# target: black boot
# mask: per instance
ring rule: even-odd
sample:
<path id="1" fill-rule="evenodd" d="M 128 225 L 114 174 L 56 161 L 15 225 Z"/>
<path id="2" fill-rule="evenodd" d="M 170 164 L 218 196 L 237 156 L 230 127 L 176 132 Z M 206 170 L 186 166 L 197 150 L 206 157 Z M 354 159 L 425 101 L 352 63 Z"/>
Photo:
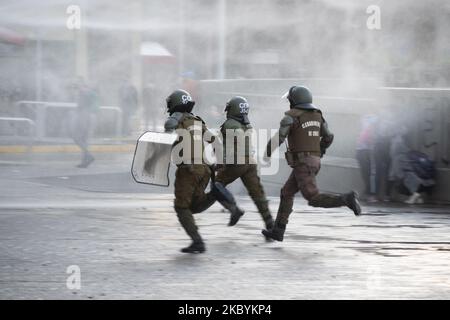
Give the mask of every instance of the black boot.
<path id="1" fill-rule="evenodd" d="M 185 248 L 181 249 L 181 252 L 186 253 L 201 253 L 205 251 L 205 246 L 201 236 L 198 231 L 198 227 L 196 226 L 194 218 L 191 210 L 185 208 L 175 207 L 175 210 L 180 223 L 186 232 L 193 241 L 191 245 Z"/>
<path id="2" fill-rule="evenodd" d="M 86 153 L 83 157 L 83 158 L 82 162 L 78 165 L 76 166 L 79 168 L 86 168 L 96 159 L 90 153 Z"/>
<path id="3" fill-rule="evenodd" d="M 272 217 L 270 215 L 266 220 L 265 218 L 265 222 L 266 230 L 271 230 L 274 226 L 274 221 Z"/>
<path id="4" fill-rule="evenodd" d="M 361 208 L 360 204 L 358 200 L 358 193 L 354 191 L 349 192 L 351 193 L 345 194 L 342 196 L 343 200 L 346 206 L 352 210 L 354 212 L 355 216 L 359 216 L 361 213 Z"/>
<path id="5" fill-rule="evenodd" d="M 219 203 L 231 213 L 229 222 L 228 226 L 234 226 L 245 212 L 237 206 L 236 202 L 233 196 L 226 188 L 223 184 L 219 182 L 215 182 L 212 186 L 211 192 Z"/>
<path id="6" fill-rule="evenodd" d="M 272 217 L 271 216 L 265 220 L 266 230 L 272 230 L 274 226 L 274 222 Z M 272 238 L 265 236 L 265 240 L 268 242 L 274 241 L 273 240 L 273 238 Z"/>
<path id="7" fill-rule="evenodd" d="M 237 224 L 237 223 L 244 214 L 245 212 L 235 205 L 230 209 L 229 209 L 231 212 L 230 219 L 228 225 L 229 226 L 233 226 Z"/>
<path id="8" fill-rule="evenodd" d="M 204 245 L 203 241 L 193 241 L 191 245 L 182 249 L 181 248 L 181 252 L 186 253 L 202 253 L 206 251 L 205 245 Z"/>
<path id="9" fill-rule="evenodd" d="M 284 237 L 285 229 L 286 229 L 286 225 L 278 224 L 280 223 L 275 223 L 274 227 L 272 229 L 268 230 L 262 230 L 262 234 L 267 238 L 269 238 L 278 241 L 283 241 Z"/>
<path id="10" fill-rule="evenodd" d="M 274 222 L 268 204 L 268 202 L 265 198 L 263 199 L 254 200 L 256 206 L 265 224 L 267 230 L 269 230 L 273 228 Z"/>

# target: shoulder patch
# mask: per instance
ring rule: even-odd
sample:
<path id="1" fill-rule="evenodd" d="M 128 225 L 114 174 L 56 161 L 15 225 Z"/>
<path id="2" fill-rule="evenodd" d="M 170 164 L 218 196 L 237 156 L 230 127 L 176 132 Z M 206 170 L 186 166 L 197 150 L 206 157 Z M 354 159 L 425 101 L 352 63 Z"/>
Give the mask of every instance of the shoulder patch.
<path id="1" fill-rule="evenodd" d="M 280 122 L 280 126 L 283 127 L 292 125 L 294 122 L 294 118 L 290 115 L 286 114 L 282 119 Z"/>

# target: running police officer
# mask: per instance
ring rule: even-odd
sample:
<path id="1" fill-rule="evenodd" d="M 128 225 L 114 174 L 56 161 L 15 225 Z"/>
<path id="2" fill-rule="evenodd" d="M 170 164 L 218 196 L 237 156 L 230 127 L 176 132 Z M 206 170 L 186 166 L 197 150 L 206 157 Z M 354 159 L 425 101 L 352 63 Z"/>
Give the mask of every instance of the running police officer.
<path id="1" fill-rule="evenodd" d="M 181 143 L 192 150 L 181 150 L 181 156 L 182 160 L 177 166 L 174 189 L 175 196 L 174 207 L 180 223 L 186 232 L 192 238 L 192 244 L 180 251 L 187 253 L 201 253 L 205 251 L 205 246 L 194 220 L 193 213 L 198 213 L 207 209 L 217 200 L 226 208 L 235 214 L 242 215 L 242 211 L 236 206 L 233 196 L 223 187 L 219 184 L 213 184 L 212 191 L 206 194 L 205 191 L 211 177 L 212 172 L 208 164 L 205 163 L 203 155 L 204 149 L 204 144 L 213 142 L 214 136 L 211 134 L 205 134 L 208 130 L 203 120 L 199 117 L 191 113 L 195 103 L 188 92 L 183 90 L 175 90 L 166 99 L 169 116 L 165 123 L 165 128 L 166 132 L 182 130 L 184 134 L 180 135 L 174 146 Z M 200 149 L 196 148 L 199 144 Z M 188 141 L 182 141 L 187 138 Z"/>
<path id="2" fill-rule="evenodd" d="M 249 105 L 246 99 L 240 96 L 235 96 L 227 102 L 225 110 L 227 119 L 222 125 L 221 130 L 223 145 L 223 165 L 219 166 L 215 180 L 225 186 L 240 178 L 257 208 L 264 222 L 267 229 L 273 228 L 273 219 L 269 209 L 267 199 L 257 171 L 257 164 L 253 157 L 251 143 L 251 135 L 252 127 L 248 117 L 249 109 Z M 234 226 L 242 215 L 231 214 L 229 226 Z"/>
<path id="3" fill-rule="evenodd" d="M 320 193 L 316 183 L 316 176 L 320 169 L 320 159 L 333 141 L 334 136 L 330 131 L 321 111 L 312 104 L 312 95 L 308 88 L 301 86 L 292 86 L 286 95 L 290 103 L 290 110 L 286 112 L 284 117 L 281 121 L 278 136 L 278 144 L 274 143 L 277 139 L 269 141 L 266 151 L 265 156 L 270 157 L 273 151 L 287 138 L 288 144 L 288 149 L 286 153 L 286 160 L 293 169 L 291 174 L 281 190 L 279 207 L 275 223 L 273 228 L 261 231 L 265 236 L 282 242 L 289 216 L 293 208 L 294 196 L 299 190 L 310 206 L 328 208 L 346 206 L 352 210 L 356 216 L 360 215 L 361 211 L 357 193 L 353 191 L 346 194 L 336 195 Z"/>

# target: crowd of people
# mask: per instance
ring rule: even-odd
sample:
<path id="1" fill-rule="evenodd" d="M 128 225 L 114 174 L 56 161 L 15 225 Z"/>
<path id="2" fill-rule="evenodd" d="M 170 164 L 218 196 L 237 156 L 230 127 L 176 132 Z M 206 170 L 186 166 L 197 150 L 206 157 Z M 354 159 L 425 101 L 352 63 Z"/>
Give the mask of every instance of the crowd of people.
<path id="1" fill-rule="evenodd" d="M 388 201 L 402 201 L 408 204 L 419 204 L 424 203 L 426 196 L 431 194 L 435 181 L 435 163 L 424 153 L 413 149 L 410 145 L 408 128 L 404 126 L 395 126 L 393 121 L 390 121 L 388 114 L 382 117 L 372 114 L 362 116 L 361 128 L 356 147 L 356 156 L 364 183 L 364 197 L 367 202 Z"/>

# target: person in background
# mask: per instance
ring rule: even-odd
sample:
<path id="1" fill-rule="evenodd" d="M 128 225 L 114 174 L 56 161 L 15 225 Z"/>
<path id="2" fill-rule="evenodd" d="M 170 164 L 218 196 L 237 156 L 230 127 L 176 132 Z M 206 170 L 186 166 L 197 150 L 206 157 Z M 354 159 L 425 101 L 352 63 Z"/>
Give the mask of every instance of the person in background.
<path id="1" fill-rule="evenodd" d="M 20 85 L 17 81 L 14 81 L 10 92 L 9 93 L 8 97 L 9 103 L 10 108 L 14 108 L 14 105 L 23 98 L 23 93 L 22 89 Z"/>
<path id="2" fill-rule="evenodd" d="M 93 131 L 95 126 L 95 118 L 99 108 L 98 99 L 98 94 L 94 88 L 87 85 L 83 78 L 79 78 L 73 86 L 77 106 L 72 131 L 72 135 L 74 142 L 82 149 L 82 158 L 81 163 L 76 167 L 83 168 L 87 168 L 95 159 L 88 149 L 89 145 L 88 141 L 90 135 Z"/>
<path id="3" fill-rule="evenodd" d="M 376 124 L 374 139 L 374 149 L 373 149 L 375 165 L 375 186 L 376 196 L 379 201 L 390 201 L 391 195 L 391 188 L 392 186 L 389 182 L 389 172 L 391 159 L 390 154 L 390 148 L 393 135 L 393 124 L 390 120 L 390 117 L 388 113 L 383 111 L 383 117 L 380 117 Z"/>
<path id="4" fill-rule="evenodd" d="M 131 134 L 130 121 L 132 117 L 136 113 L 138 106 L 138 95 L 137 90 L 134 85 L 124 80 L 119 90 L 119 106 L 122 111 L 122 135 L 127 136 Z"/>
<path id="5" fill-rule="evenodd" d="M 145 130 L 151 129 L 154 131 L 159 131 L 158 124 L 160 122 L 162 113 L 159 104 L 157 103 L 158 99 L 158 92 L 157 88 L 154 84 L 149 82 L 143 88 L 143 94 L 142 98 L 144 126 Z"/>
<path id="6" fill-rule="evenodd" d="M 406 137 L 408 132 L 406 127 L 402 126 L 397 131 L 394 138 L 393 138 L 390 150 L 391 162 L 391 167 L 389 173 L 389 180 L 393 183 L 406 190 L 410 197 L 404 202 L 408 204 L 421 204 L 425 202 L 422 194 L 425 191 L 430 192 L 435 183 L 434 177 L 435 175 L 435 169 L 434 162 L 429 159 L 426 155 L 420 152 L 411 150 L 406 141 Z"/>
<path id="7" fill-rule="evenodd" d="M 371 202 L 376 201 L 374 184 L 372 180 L 374 176 L 373 173 L 375 170 L 375 159 L 374 154 L 375 134 L 375 130 L 377 121 L 377 117 L 372 114 L 363 116 L 362 121 L 362 128 L 359 136 L 357 142 L 356 153 L 356 157 L 359 164 L 360 168 L 361 175 L 364 182 L 364 197 L 367 201 Z"/>

